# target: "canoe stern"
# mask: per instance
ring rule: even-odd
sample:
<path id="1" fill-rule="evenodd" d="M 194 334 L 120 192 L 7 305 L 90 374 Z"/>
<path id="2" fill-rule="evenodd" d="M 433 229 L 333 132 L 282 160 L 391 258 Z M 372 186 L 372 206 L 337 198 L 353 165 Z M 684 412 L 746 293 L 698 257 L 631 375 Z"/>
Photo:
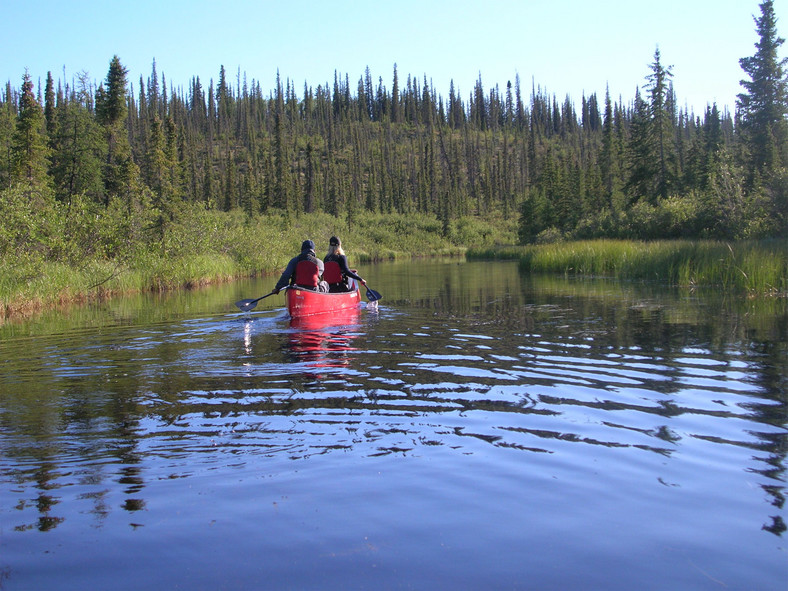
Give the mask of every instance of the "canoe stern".
<path id="1" fill-rule="evenodd" d="M 357 307 L 361 301 L 358 289 L 350 292 L 338 293 L 327 293 L 295 288 L 289 288 L 286 295 L 287 299 L 287 307 L 289 315 L 294 318 L 319 314 L 326 314 Z"/>

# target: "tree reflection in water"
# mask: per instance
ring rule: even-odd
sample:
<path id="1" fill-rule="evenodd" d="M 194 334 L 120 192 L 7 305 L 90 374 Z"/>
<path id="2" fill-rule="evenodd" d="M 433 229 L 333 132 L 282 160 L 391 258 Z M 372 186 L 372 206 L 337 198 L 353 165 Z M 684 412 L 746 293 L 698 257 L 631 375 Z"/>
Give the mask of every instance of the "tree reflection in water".
<path id="1" fill-rule="evenodd" d="M 142 312 L 107 306 L 108 320 L 89 319 L 34 335 L 33 327 L 0 330 L 0 497 L 8 501 L 0 512 L 0 535 L 7 535 L 0 558 L 0 584 L 8 571 L 19 588 L 45 588 L 71 564 L 78 564 L 88 589 L 112 586 L 97 565 L 111 563 L 128 531 L 141 546 L 123 548 L 142 567 L 120 571 L 131 587 L 146 588 L 145 572 L 174 576 L 182 587 L 223 587 L 211 563 L 192 560 L 225 549 L 225 562 L 252 552 L 261 562 L 233 564 L 242 581 L 258 581 L 279 566 L 289 579 L 274 578 L 271 588 L 314 588 L 329 566 L 323 561 L 371 535 L 390 544 L 389 563 L 403 573 L 423 558 L 430 575 L 443 563 L 468 586 L 518 586 L 487 564 L 505 565 L 513 575 L 535 572 L 535 588 L 637 588 L 643 584 L 666 588 L 704 586 L 689 558 L 732 588 L 774 588 L 784 562 L 786 421 L 788 381 L 788 316 L 784 300 L 755 301 L 723 294 L 688 294 L 658 286 L 520 275 L 512 264 L 417 263 L 365 269 L 365 273 L 387 295 L 378 312 L 363 306 L 347 314 L 289 320 L 279 301 L 245 316 L 215 311 L 240 298 L 218 287 L 219 300 L 200 307 L 181 293 L 174 308 L 158 300 Z M 612 586 L 572 578 L 572 573 L 616 572 Z M 333 567 L 343 576 L 372 570 L 363 557 Z M 182 572 L 173 566 L 172 539 L 183 541 Z M 559 576 L 538 566 L 559 560 L 574 564 Z M 49 580 L 35 580 L 44 555 L 49 562 Z M 429 581 L 417 577 L 402 585 L 429 588 Z M 287 568 L 293 548 L 298 548 L 299 568 Z M 371 581 L 353 580 L 343 586 L 376 588 Z M 613 523 L 619 536 L 599 537 Z"/>

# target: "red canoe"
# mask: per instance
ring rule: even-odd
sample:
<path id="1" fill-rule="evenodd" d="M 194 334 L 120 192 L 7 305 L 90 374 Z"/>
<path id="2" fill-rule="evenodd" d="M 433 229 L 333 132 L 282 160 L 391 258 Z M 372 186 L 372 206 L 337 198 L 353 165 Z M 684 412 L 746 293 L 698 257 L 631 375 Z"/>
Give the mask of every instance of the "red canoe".
<path id="1" fill-rule="evenodd" d="M 286 299 L 288 312 L 292 319 L 319 314 L 325 314 L 336 313 L 340 311 L 358 307 L 361 300 L 358 287 L 354 285 L 355 289 L 349 292 L 335 293 L 318 292 L 290 287 L 286 291 Z"/>

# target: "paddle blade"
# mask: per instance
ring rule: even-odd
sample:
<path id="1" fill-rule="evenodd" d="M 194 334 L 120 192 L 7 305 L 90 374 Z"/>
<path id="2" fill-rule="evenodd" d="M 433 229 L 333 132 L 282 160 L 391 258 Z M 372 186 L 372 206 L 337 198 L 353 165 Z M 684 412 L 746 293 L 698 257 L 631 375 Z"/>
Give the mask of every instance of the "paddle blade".
<path id="1" fill-rule="evenodd" d="M 370 302 L 375 302 L 381 299 L 382 295 L 378 292 L 369 288 L 368 287 L 366 294 L 367 300 Z"/>
<path id="2" fill-rule="evenodd" d="M 265 295 L 255 299 L 246 299 L 239 301 L 234 304 L 243 311 L 249 311 L 255 308 L 256 305 L 259 301 L 277 293 L 277 291 L 273 291 Z"/>
<path id="3" fill-rule="evenodd" d="M 257 306 L 258 299 L 246 299 L 236 302 L 235 304 L 240 310 L 245 312 L 253 309 Z"/>

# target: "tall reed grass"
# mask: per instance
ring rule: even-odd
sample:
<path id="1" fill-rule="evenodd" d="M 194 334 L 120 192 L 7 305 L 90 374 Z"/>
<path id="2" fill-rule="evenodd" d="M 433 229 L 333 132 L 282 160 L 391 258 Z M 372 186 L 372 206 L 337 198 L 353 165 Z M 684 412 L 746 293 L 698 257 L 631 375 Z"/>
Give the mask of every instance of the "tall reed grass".
<path id="1" fill-rule="evenodd" d="M 636 241 L 596 240 L 527 246 L 515 248 L 477 250 L 468 252 L 469 258 L 518 258 L 523 271 L 538 273 L 557 273 L 656 281 L 678 286 L 717 286 L 724 289 L 734 289 L 766 294 L 788 294 L 788 240 L 778 240 L 735 242 L 697 241 L 685 240 L 644 242 Z"/>

